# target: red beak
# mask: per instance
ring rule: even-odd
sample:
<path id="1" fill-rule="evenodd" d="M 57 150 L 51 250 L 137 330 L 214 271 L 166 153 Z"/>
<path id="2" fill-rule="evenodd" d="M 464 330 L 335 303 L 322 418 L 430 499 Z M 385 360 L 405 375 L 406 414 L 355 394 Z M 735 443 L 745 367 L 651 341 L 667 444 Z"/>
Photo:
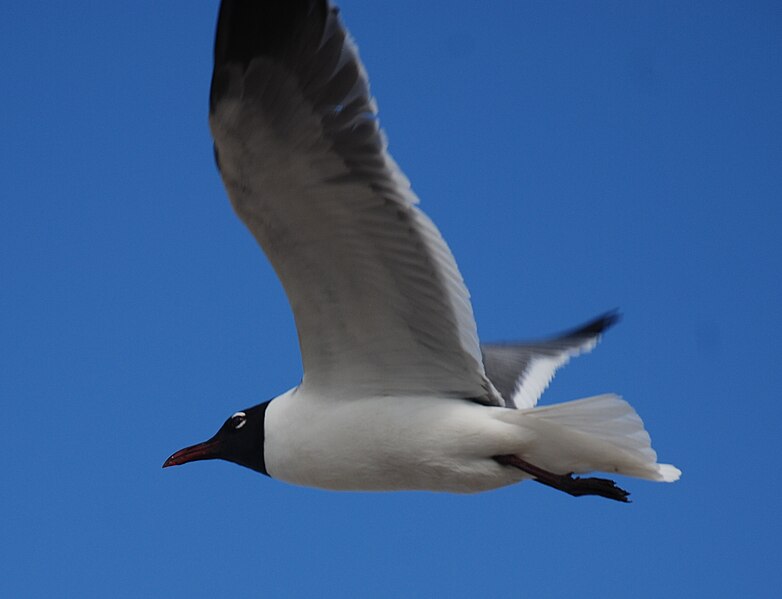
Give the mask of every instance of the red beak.
<path id="1" fill-rule="evenodd" d="M 220 442 L 213 438 L 207 441 L 180 450 L 171 455 L 164 463 L 162 467 L 165 468 L 171 466 L 181 465 L 189 462 L 201 460 L 213 459 L 218 457 L 220 446 Z"/>

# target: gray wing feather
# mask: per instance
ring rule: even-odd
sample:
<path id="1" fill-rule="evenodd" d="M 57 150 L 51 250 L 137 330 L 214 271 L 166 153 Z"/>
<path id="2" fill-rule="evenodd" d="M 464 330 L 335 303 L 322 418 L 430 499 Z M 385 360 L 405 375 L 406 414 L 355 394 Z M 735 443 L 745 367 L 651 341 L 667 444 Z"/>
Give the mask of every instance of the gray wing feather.
<path id="1" fill-rule="evenodd" d="M 234 209 L 256 238 L 281 279 L 296 319 L 304 369 L 303 385 L 316 387 L 321 392 L 387 395 L 420 393 L 473 398 L 493 406 L 502 404 L 485 377 L 469 295 L 450 252 L 435 226 L 421 210 L 407 180 L 388 153 L 365 73 L 355 47 L 331 4 L 323 0 L 223 0 L 218 21 L 209 115 L 218 164 Z"/>
<path id="2" fill-rule="evenodd" d="M 618 321 L 620 317 L 616 312 L 609 312 L 575 329 L 553 338 L 535 342 L 498 344 L 482 344 L 481 347 L 486 375 L 504 399 L 506 407 L 515 407 L 522 408 L 533 407 L 540 395 L 553 377 L 556 370 L 574 356 L 592 349 L 598 341 L 603 332 Z"/>

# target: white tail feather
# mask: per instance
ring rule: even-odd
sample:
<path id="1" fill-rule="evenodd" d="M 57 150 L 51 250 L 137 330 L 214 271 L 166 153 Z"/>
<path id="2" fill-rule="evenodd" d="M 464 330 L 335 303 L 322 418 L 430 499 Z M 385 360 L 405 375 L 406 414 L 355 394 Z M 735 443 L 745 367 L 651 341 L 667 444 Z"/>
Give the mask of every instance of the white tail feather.
<path id="1" fill-rule="evenodd" d="M 670 464 L 658 464 L 656 452 L 651 448 L 651 441 L 638 414 L 626 401 L 613 394 L 607 394 L 554 405 L 517 411 L 523 418 L 522 425 L 533 433 L 534 441 L 521 457 L 538 466 L 556 473 L 583 473 L 597 471 L 622 474 L 656 481 L 673 482 L 681 476 L 680 470 Z"/>

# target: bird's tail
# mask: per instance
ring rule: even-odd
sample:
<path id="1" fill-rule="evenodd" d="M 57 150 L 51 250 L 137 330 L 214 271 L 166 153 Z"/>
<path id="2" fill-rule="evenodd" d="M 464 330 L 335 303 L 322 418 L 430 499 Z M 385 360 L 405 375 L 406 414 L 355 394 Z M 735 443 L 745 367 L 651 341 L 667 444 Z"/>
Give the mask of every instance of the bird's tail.
<path id="1" fill-rule="evenodd" d="M 534 440 L 520 457 L 541 468 L 557 473 L 583 473 L 597 471 L 621 474 L 655 481 L 674 482 L 680 477 L 681 471 L 672 465 L 657 463 L 657 456 L 651 445 L 650 437 L 637 413 L 626 401 L 612 393 L 554 405 L 506 412 L 507 417 L 512 417 L 513 412 L 522 417 L 520 424 L 532 432 Z"/>

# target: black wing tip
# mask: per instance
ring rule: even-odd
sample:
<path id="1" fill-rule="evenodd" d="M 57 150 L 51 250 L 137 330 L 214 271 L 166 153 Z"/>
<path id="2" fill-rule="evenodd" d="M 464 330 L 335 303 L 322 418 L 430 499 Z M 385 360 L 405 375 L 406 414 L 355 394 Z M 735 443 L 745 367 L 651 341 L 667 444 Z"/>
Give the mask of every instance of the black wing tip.
<path id="1" fill-rule="evenodd" d="M 222 0 L 217 21 L 214 52 L 215 65 L 228 64 L 239 64 L 245 66 L 255 57 L 265 55 L 279 57 L 298 41 L 298 36 L 306 23 L 318 23 L 322 30 L 332 6 L 328 0 L 267 0 L 263 1 L 231 0 Z"/>
<path id="2" fill-rule="evenodd" d="M 564 335 L 566 337 L 596 337 L 602 334 L 609 328 L 615 325 L 623 318 L 617 307 L 602 314 L 581 326 L 571 331 Z"/>
<path id="3" fill-rule="evenodd" d="M 230 86 L 230 66 L 237 66 L 245 71 L 253 59 L 264 56 L 283 63 L 314 53 L 321 42 L 326 28 L 330 12 L 337 13 L 328 0 L 269 0 L 259 1 L 239 0 L 222 0 L 217 20 L 214 48 L 214 65 L 210 93 L 210 112 L 214 111 L 215 106 Z"/>

